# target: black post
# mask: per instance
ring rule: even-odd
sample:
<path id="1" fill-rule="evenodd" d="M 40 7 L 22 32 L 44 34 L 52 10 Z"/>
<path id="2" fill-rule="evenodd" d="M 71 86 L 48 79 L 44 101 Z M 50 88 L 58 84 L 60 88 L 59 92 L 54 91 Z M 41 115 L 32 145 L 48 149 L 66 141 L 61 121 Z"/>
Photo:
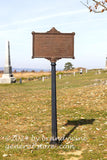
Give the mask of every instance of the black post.
<path id="1" fill-rule="evenodd" d="M 51 62 L 51 86 L 52 92 L 51 90 L 52 94 L 52 138 L 50 144 L 58 144 L 57 133 L 57 113 L 56 98 L 56 63 L 55 62 Z"/>

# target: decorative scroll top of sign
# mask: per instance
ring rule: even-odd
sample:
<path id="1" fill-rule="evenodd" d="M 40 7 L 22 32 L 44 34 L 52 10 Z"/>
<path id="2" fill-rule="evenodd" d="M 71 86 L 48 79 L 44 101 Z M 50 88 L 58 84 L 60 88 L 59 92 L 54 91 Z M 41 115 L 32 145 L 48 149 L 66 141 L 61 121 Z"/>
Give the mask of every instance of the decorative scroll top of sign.
<path id="1" fill-rule="evenodd" d="M 61 35 L 61 32 L 55 29 L 57 28 L 53 27 L 51 30 L 46 32 L 46 33 L 55 34 L 59 34 L 60 33 Z"/>
<path id="2" fill-rule="evenodd" d="M 32 32 L 33 38 L 33 54 L 32 58 L 45 58 L 51 61 L 52 62 L 54 62 L 58 60 L 58 59 L 65 58 L 74 58 L 74 37 L 75 33 L 74 32 L 70 33 L 62 33 L 58 31 L 53 27 L 51 30 L 44 33 L 38 33 Z"/>

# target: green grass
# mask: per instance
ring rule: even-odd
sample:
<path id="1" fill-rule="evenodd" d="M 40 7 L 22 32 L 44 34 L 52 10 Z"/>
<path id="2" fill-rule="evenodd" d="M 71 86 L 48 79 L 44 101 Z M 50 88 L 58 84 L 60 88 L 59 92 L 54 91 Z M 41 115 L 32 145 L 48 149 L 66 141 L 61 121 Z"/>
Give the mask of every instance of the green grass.
<path id="1" fill-rule="evenodd" d="M 51 136 L 51 79 L 46 79 L 43 83 L 41 80 L 31 81 L 27 81 L 21 84 L 18 83 L 14 84 L 0 84 L 0 160 L 5 160 L 57 160 L 55 159 L 62 160 L 76 158 L 83 160 L 101 160 L 106 159 L 105 151 L 106 151 L 105 143 L 106 119 L 107 95 L 107 85 L 101 83 L 107 80 L 107 72 L 102 71 L 102 74 L 95 75 L 96 71 L 92 70 L 87 73 L 83 73 L 83 75 L 76 73 L 75 78 L 72 74 L 67 76 L 62 75 L 62 79 L 57 78 L 57 113 L 58 131 L 58 135 L 59 139 L 65 136 L 67 137 L 60 146 L 53 146 L 53 149 L 49 144 Z M 7 154 L 7 157 L 3 157 L 4 154 Z M 78 151 L 82 152 L 78 156 Z M 93 118 L 95 120 L 92 122 Z"/>

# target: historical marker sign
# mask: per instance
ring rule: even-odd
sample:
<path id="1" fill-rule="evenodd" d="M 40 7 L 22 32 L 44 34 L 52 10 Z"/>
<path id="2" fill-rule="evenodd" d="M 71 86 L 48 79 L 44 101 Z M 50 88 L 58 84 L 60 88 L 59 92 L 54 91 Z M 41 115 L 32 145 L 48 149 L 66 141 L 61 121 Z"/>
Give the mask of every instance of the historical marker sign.
<path id="1" fill-rule="evenodd" d="M 33 54 L 32 58 L 45 58 L 51 61 L 51 76 L 52 84 L 51 82 L 52 88 L 52 109 L 52 138 L 50 144 L 58 144 L 59 142 L 58 138 L 57 137 L 57 113 L 56 96 L 56 62 L 58 59 L 65 58 L 74 58 L 74 37 L 75 33 L 62 33 L 58 31 L 53 27 L 51 30 L 45 33 L 38 33 L 32 32 L 33 38 Z"/>
<path id="2" fill-rule="evenodd" d="M 62 33 L 58 31 L 53 27 L 51 30 L 45 33 L 38 33 L 32 32 L 33 38 L 33 54 L 32 58 L 46 58 L 52 61 L 57 60 L 61 58 L 74 58 L 74 37 L 75 33 L 74 32 L 72 33 Z"/>

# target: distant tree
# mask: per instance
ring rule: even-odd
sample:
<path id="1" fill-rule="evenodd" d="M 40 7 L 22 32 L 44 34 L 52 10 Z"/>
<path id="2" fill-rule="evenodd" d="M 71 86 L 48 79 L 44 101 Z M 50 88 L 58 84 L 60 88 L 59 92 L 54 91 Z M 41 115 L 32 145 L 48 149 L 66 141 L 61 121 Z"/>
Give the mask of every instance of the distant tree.
<path id="1" fill-rule="evenodd" d="M 30 71 L 33 72 L 35 72 L 35 70 Z"/>
<path id="2" fill-rule="evenodd" d="M 67 70 L 65 71 L 73 69 L 73 66 L 71 62 L 67 62 L 66 64 L 65 62 L 64 70 Z"/>
<path id="3" fill-rule="evenodd" d="M 17 73 L 16 69 L 15 71 L 14 69 L 14 73 Z"/>
<path id="4" fill-rule="evenodd" d="M 22 72 L 22 73 L 26 71 L 24 69 L 20 71 Z"/>
<path id="5" fill-rule="evenodd" d="M 3 70 L 0 70 L 0 73 L 3 73 Z"/>
<path id="6" fill-rule="evenodd" d="M 80 1 L 80 2 L 90 10 L 90 12 L 101 13 L 105 11 L 107 11 L 107 0 L 85 0 L 88 2 L 84 3 L 83 1 L 84 0 Z M 93 4 L 93 2 L 94 2 L 94 3 Z"/>

